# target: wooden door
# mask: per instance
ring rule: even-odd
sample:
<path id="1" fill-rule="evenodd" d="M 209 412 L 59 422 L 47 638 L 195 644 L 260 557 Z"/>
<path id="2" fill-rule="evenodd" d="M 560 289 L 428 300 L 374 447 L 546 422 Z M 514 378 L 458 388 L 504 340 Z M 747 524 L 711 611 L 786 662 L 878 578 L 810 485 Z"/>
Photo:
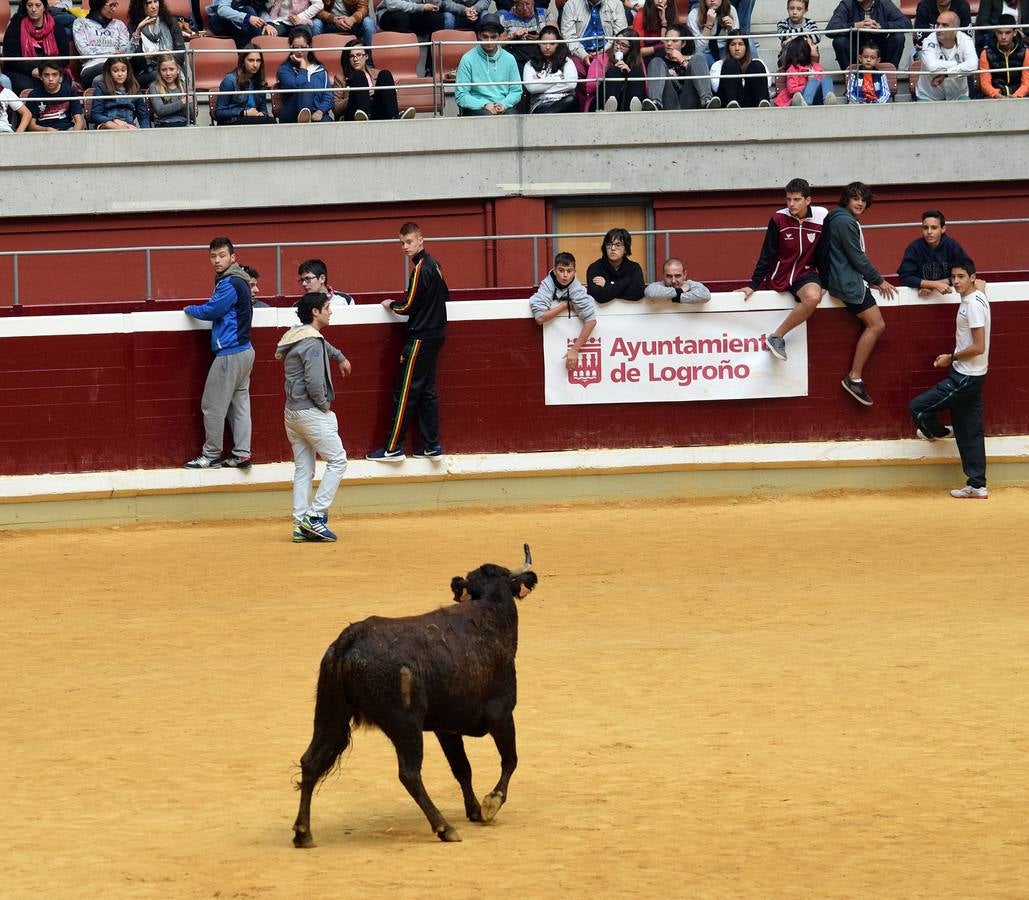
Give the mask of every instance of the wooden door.
<path id="1" fill-rule="evenodd" d="M 614 227 L 626 228 L 632 236 L 632 258 L 643 267 L 645 280 L 649 280 L 649 243 L 647 236 L 637 233 L 648 228 L 649 206 L 643 203 L 636 205 L 584 206 L 561 206 L 554 209 L 554 232 L 560 235 L 588 232 L 598 232 L 602 234 Z M 600 256 L 601 236 L 559 238 L 554 252 L 563 251 L 571 252 L 577 260 L 577 273 L 580 280 L 585 281 L 587 267 Z M 549 270 L 543 266 L 552 262 L 552 258 L 546 261 L 541 260 L 541 267 L 544 273 Z"/>

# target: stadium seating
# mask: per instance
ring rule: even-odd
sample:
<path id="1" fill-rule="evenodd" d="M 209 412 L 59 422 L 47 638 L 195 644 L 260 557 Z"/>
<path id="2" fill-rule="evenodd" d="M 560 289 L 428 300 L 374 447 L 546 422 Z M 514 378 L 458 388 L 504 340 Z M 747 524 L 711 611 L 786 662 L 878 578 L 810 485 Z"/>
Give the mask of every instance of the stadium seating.
<path id="1" fill-rule="evenodd" d="M 431 37 L 433 42 L 440 42 L 435 70 L 446 80 L 454 80 L 447 78 L 448 73 L 455 73 L 462 56 L 474 45 L 475 36 L 472 32 L 454 29 L 442 29 L 433 33 Z"/>
<path id="2" fill-rule="evenodd" d="M 373 38 L 373 49 L 376 68 L 391 70 L 398 87 L 415 86 L 398 91 L 398 104 L 400 108 L 413 107 L 420 112 L 433 112 L 436 107 L 435 89 L 431 78 L 417 76 L 417 68 L 421 51 L 414 44 L 417 40 L 416 36 L 410 33 L 376 32 Z M 398 46 L 406 44 L 412 46 Z"/>
<path id="3" fill-rule="evenodd" d="M 261 35 L 253 39 L 254 45 L 263 50 L 264 67 L 265 77 L 269 84 L 276 80 L 279 67 L 289 58 L 289 38 L 276 36 L 267 36 Z"/>
<path id="4" fill-rule="evenodd" d="M 195 88 L 204 91 L 216 90 L 224 76 L 236 68 L 238 56 L 238 52 L 233 41 L 226 38 L 200 37 L 190 42 L 190 49 L 197 51 L 209 51 L 197 53 L 194 57 L 195 63 Z"/>
<path id="5" fill-rule="evenodd" d="M 342 50 L 344 46 L 355 39 L 352 35 L 336 34 L 319 34 L 313 38 L 313 46 L 319 61 L 327 70 L 331 78 L 338 77 L 342 80 L 342 66 L 340 60 Z"/>

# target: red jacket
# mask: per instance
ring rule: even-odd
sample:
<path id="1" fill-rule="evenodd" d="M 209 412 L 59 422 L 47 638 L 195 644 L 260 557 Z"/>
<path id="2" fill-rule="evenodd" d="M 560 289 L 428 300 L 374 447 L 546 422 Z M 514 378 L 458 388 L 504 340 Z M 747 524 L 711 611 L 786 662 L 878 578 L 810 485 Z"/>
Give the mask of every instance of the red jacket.
<path id="1" fill-rule="evenodd" d="M 801 277 L 817 275 L 815 253 L 821 233 L 822 224 L 828 212 L 825 207 L 811 206 L 805 219 L 799 220 L 792 216 L 786 208 L 777 211 L 769 222 L 761 252 L 752 277 L 750 287 L 756 291 L 763 282 L 772 290 L 785 291 Z"/>

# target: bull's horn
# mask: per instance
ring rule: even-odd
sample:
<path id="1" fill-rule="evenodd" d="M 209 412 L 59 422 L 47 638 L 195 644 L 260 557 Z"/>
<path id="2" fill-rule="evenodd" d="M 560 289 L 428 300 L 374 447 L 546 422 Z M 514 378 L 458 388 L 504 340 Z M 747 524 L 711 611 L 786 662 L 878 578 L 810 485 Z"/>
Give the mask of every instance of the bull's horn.
<path id="1" fill-rule="evenodd" d="M 532 565 L 532 559 L 529 545 L 526 543 L 523 545 L 525 558 L 523 566 L 513 574 L 518 575 L 522 574 L 530 569 Z"/>

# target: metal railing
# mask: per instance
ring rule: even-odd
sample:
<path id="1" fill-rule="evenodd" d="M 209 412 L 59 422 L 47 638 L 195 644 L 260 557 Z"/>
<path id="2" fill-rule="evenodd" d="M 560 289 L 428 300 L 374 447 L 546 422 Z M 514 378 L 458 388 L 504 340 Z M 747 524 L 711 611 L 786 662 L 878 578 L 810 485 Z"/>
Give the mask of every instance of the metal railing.
<path id="1" fill-rule="evenodd" d="M 125 253 L 141 254 L 146 302 L 153 302 L 152 277 L 153 254 L 209 250 L 207 244 L 191 245 L 100 247 L 54 250 L 0 251 L 0 259 L 10 258 L 12 262 L 12 297 L 14 306 L 20 305 L 20 262 L 26 258 Z M 548 250 L 563 240 L 582 238 L 602 238 L 606 232 L 587 232 L 490 235 L 434 236 L 429 240 L 432 245 L 451 243 L 482 243 L 485 249 L 494 242 L 517 241 L 531 241 L 532 283 L 536 284 L 549 268 L 551 254 Z M 288 249 L 303 248 L 397 246 L 396 238 L 354 240 L 244 243 L 235 244 L 236 250 L 273 250 L 275 263 L 275 295 L 283 296 L 283 252 Z M 675 236 L 764 233 L 766 225 L 713 228 L 655 229 L 633 231 L 633 235 L 652 240 L 663 239 L 663 253 L 660 262 L 671 256 L 671 239 Z M 948 226 L 1016 225 L 1029 223 L 1029 217 L 959 220 L 948 221 Z M 905 221 L 864 225 L 863 230 L 914 229 L 918 223 Z M 402 270 L 398 265 L 398 283 L 406 282 L 409 271 L 409 259 L 402 256 Z M 547 268 L 540 268 L 545 258 Z M 357 293 L 360 289 L 349 285 Z M 541 259 L 541 246 L 545 254 Z"/>

